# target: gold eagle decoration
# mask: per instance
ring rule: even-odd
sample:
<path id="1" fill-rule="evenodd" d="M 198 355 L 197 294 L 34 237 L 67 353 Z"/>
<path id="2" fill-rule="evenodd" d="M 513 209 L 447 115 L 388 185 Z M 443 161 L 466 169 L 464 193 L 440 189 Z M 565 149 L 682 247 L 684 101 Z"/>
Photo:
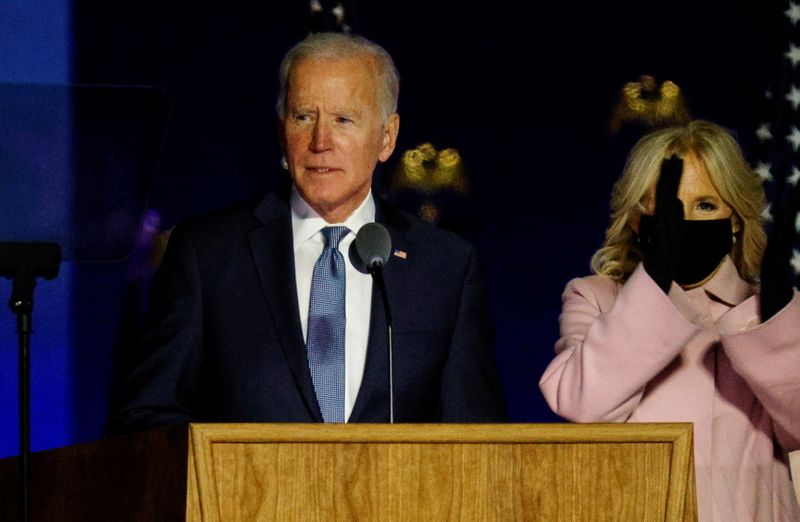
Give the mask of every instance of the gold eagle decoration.
<path id="1" fill-rule="evenodd" d="M 655 128 L 688 122 L 690 118 L 688 107 L 680 89 L 677 84 L 668 80 L 659 84 L 653 76 L 643 75 L 638 82 L 629 82 L 624 85 L 617 103 L 614 109 L 610 125 L 611 132 L 617 134 L 624 125 L 635 123 L 642 124 L 649 128 Z"/>
<path id="2" fill-rule="evenodd" d="M 409 190 L 422 195 L 426 198 L 419 207 L 417 212 L 419 216 L 428 221 L 434 223 L 438 222 L 441 216 L 441 211 L 433 201 L 433 196 L 439 193 L 449 191 L 464 196 L 468 190 L 468 184 L 464 172 L 461 156 L 457 150 L 452 148 L 438 150 L 430 143 L 423 143 L 415 148 L 404 152 L 394 172 L 392 184 L 392 190 L 395 194 L 399 192 Z"/>

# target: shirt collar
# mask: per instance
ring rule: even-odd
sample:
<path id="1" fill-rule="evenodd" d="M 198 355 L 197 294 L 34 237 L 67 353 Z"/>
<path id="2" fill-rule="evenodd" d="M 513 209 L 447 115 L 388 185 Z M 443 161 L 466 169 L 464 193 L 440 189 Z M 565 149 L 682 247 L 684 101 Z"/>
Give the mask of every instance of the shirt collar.
<path id="1" fill-rule="evenodd" d="M 736 268 L 733 262 L 729 256 L 725 256 L 724 260 L 714 276 L 704 285 L 701 288 L 707 293 L 732 306 L 736 306 L 755 293 L 755 288 L 740 277 Z"/>
<path id="2" fill-rule="evenodd" d="M 338 225 L 345 226 L 355 234 L 363 225 L 375 221 L 376 206 L 371 190 L 356 210 L 341 223 L 328 223 L 304 200 L 294 186 L 292 186 L 290 201 L 292 220 L 293 239 L 295 245 L 300 245 L 312 238 L 323 228 L 327 226 Z"/>

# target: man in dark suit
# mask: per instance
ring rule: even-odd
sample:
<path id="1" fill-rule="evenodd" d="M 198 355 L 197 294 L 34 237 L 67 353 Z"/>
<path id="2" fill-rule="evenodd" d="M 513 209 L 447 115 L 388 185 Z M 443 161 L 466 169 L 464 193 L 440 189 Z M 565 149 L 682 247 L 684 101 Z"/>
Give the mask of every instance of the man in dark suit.
<path id="1" fill-rule="evenodd" d="M 350 246 L 360 226 L 373 220 L 384 225 L 392 238 L 392 255 L 383 270 L 394 324 L 394 413 L 397 422 L 489 422 L 505 420 L 502 394 L 493 358 L 486 296 L 473 248 L 464 240 L 398 211 L 371 195 L 372 173 L 378 161 L 385 162 L 393 152 L 399 127 L 397 73 L 387 51 L 363 38 L 331 33 L 311 36 L 291 49 L 282 63 L 278 111 L 281 122 L 281 143 L 293 184 L 289 194 L 276 194 L 176 226 L 153 286 L 151 311 L 136 362 L 123 383 L 120 404 L 111 422 L 111 432 L 128 431 L 181 422 L 388 422 L 389 414 L 387 335 L 383 304 L 377 287 L 349 261 Z"/>

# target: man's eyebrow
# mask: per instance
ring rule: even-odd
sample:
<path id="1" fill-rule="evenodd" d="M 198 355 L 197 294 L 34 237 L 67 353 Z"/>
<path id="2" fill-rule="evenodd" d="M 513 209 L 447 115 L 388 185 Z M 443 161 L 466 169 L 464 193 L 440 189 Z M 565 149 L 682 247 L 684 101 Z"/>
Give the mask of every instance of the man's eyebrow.
<path id="1" fill-rule="evenodd" d="M 343 107 L 339 108 L 334 108 L 329 111 L 331 114 L 340 115 L 359 115 L 363 112 L 355 107 Z"/>

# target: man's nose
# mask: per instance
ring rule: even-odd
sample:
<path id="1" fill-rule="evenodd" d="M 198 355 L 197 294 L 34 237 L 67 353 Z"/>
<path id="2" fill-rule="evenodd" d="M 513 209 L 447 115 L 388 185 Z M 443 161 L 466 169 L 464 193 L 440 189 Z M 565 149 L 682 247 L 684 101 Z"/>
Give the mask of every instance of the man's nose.
<path id="1" fill-rule="evenodd" d="M 310 144 L 310 149 L 314 152 L 323 152 L 332 149 L 332 138 L 330 124 L 323 118 L 318 118 L 315 123 L 313 130 L 312 138 Z"/>

